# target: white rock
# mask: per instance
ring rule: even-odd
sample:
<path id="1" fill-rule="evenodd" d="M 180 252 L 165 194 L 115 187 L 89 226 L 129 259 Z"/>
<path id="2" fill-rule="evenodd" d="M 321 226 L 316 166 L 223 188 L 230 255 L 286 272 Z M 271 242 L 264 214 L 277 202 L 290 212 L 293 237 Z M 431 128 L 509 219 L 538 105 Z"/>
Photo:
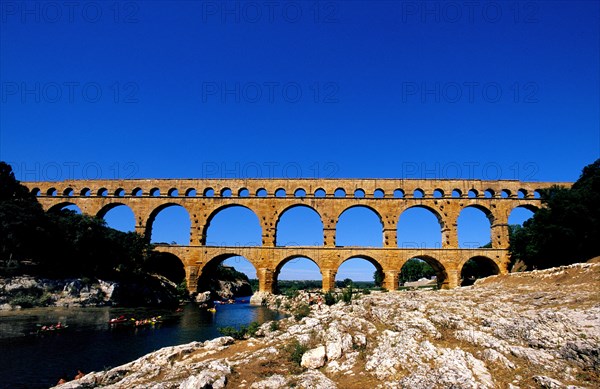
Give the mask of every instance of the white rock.
<path id="1" fill-rule="evenodd" d="M 250 388 L 257 389 L 272 389 L 287 388 L 288 386 L 287 381 L 282 375 L 276 374 L 266 379 L 252 384 Z"/>
<path id="2" fill-rule="evenodd" d="M 201 373 L 190 377 L 183 381 L 179 386 L 180 389 L 189 389 L 208 388 L 219 389 L 224 388 L 227 381 L 227 375 L 231 374 L 231 368 L 225 363 L 221 361 L 211 361 Z"/>
<path id="3" fill-rule="evenodd" d="M 310 369 L 316 369 L 324 366 L 326 359 L 326 350 L 324 346 L 319 346 L 319 347 L 309 350 L 303 354 L 301 361 L 301 366 Z"/>

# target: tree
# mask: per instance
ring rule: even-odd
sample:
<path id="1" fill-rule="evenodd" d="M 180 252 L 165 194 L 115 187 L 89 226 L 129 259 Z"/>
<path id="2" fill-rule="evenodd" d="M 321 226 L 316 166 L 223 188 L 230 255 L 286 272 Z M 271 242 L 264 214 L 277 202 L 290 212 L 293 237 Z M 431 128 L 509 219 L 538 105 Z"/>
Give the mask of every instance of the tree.
<path id="1" fill-rule="evenodd" d="M 585 261 L 600 254 L 600 245 L 597 238 L 600 234 L 600 159 L 584 168 L 581 175 L 571 188 L 555 186 L 541 192 L 541 196 L 543 207 L 524 223 L 522 228 L 516 230 L 511 235 L 510 248 L 511 256 L 524 261 L 528 268 L 547 268 Z"/>
<path id="2" fill-rule="evenodd" d="M 374 283 L 375 287 L 381 287 L 383 283 L 384 277 L 384 275 L 382 271 L 378 269 L 373 273 Z"/>
<path id="3" fill-rule="evenodd" d="M 404 265 L 401 270 L 400 277 L 400 282 L 407 282 L 416 281 L 422 278 L 429 278 L 435 274 L 434 270 L 429 264 L 424 261 L 417 258 L 410 258 Z"/>
<path id="4" fill-rule="evenodd" d="M 42 207 L 28 189 L 17 181 L 10 165 L 0 161 L 0 261 L 10 264 L 17 264 L 26 259 L 35 259 L 38 255 L 43 232 L 45 219 Z"/>

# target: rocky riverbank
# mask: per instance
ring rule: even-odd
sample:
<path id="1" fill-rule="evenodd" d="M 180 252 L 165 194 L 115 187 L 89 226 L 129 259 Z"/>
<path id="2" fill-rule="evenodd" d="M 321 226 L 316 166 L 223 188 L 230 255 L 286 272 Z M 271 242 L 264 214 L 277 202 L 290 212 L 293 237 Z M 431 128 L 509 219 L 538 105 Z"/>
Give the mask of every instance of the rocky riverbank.
<path id="1" fill-rule="evenodd" d="M 60 388 L 87 388 L 101 386 L 116 388 L 239 388 L 417 388 L 558 388 L 597 387 L 600 377 L 600 264 L 579 264 L 548 270 L 491 277 L 468 287 L 445 291 L 411 291 L 380 293 L 355 296 L 350 304 L 313 305 L 305 312 L 306 295 L 301 295 L 294 301 L 278 301 L 294 314 L 282 321 L 263 324 L 253 338 L 237 341 L 229 337 L 165 348 L 125 365 L 106 371 L 89 374 L 78 380 L 63 384 Z M 264 303 L 276 303 L 276 299 L 264 296 Z"/>
<path id="2" fill-rule="evenodd" d="M 175 284 L 164 277 L 155 275 L 148 275 L 125 281 L 116 281 L 78 278 L 72 279 L 50 279 L 27 276 L 22 276 L 7 278 L 0 278 L 0 310 L 7 310 L 41 306 L 85 307 L 90 306 L 148 306 L 171 305 L 177 304 L 179 296 Z"/>

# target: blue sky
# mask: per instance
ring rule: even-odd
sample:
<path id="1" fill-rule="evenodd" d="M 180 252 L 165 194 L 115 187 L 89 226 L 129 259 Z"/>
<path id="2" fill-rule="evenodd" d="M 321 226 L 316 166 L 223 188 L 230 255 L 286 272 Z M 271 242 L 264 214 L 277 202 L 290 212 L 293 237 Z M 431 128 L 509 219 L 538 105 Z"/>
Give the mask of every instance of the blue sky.
<path id="1" fill-rule="evenodd" d="M 205 177 L 337 177 L 466 178 L 571 181 L 600 154 L 600 4 L 594 1 L 471 2 L 363 1 L 124 1 L 28 2 L 0 0 L 0 159 L 12 163 L 20 180 L 84 178 Z M 176 240 L 165 234 L 159 240 Z"/>

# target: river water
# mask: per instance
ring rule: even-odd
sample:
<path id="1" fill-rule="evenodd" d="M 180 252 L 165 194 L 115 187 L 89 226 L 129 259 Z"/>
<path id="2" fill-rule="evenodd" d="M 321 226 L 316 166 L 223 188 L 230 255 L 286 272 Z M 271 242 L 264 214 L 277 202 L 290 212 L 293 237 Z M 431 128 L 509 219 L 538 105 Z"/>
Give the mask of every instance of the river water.
<path id="1" fill-rule="evenodd" d="M 210 339 L 220 336 L 218 327 L 247 325 L 253 321 L 261 323 L 282 318 L 280 314 L 261 306 L 251 306 L 247 302 L 228 305 L 218 305 L 216 314 L 192 304 L 185 305 L 182 312 L 157 309 L 95 308 L 35 308 L 18 311 L 0 312 L 0 388 L 45 388 L 55 385 L 62 376 L 70 380 L 80 370 L 87 373 L 121 365 L 163 347 Z M 143 318 L 161 315 L 164 322 L 158 325 L 139 328 L 110 328 L 108 320 L 120 315 L 131 315 L 137 318 Z M 38 334 L 39 324 L 48 325 L 59 321 L 69 326 L 64 331 Z"/>

